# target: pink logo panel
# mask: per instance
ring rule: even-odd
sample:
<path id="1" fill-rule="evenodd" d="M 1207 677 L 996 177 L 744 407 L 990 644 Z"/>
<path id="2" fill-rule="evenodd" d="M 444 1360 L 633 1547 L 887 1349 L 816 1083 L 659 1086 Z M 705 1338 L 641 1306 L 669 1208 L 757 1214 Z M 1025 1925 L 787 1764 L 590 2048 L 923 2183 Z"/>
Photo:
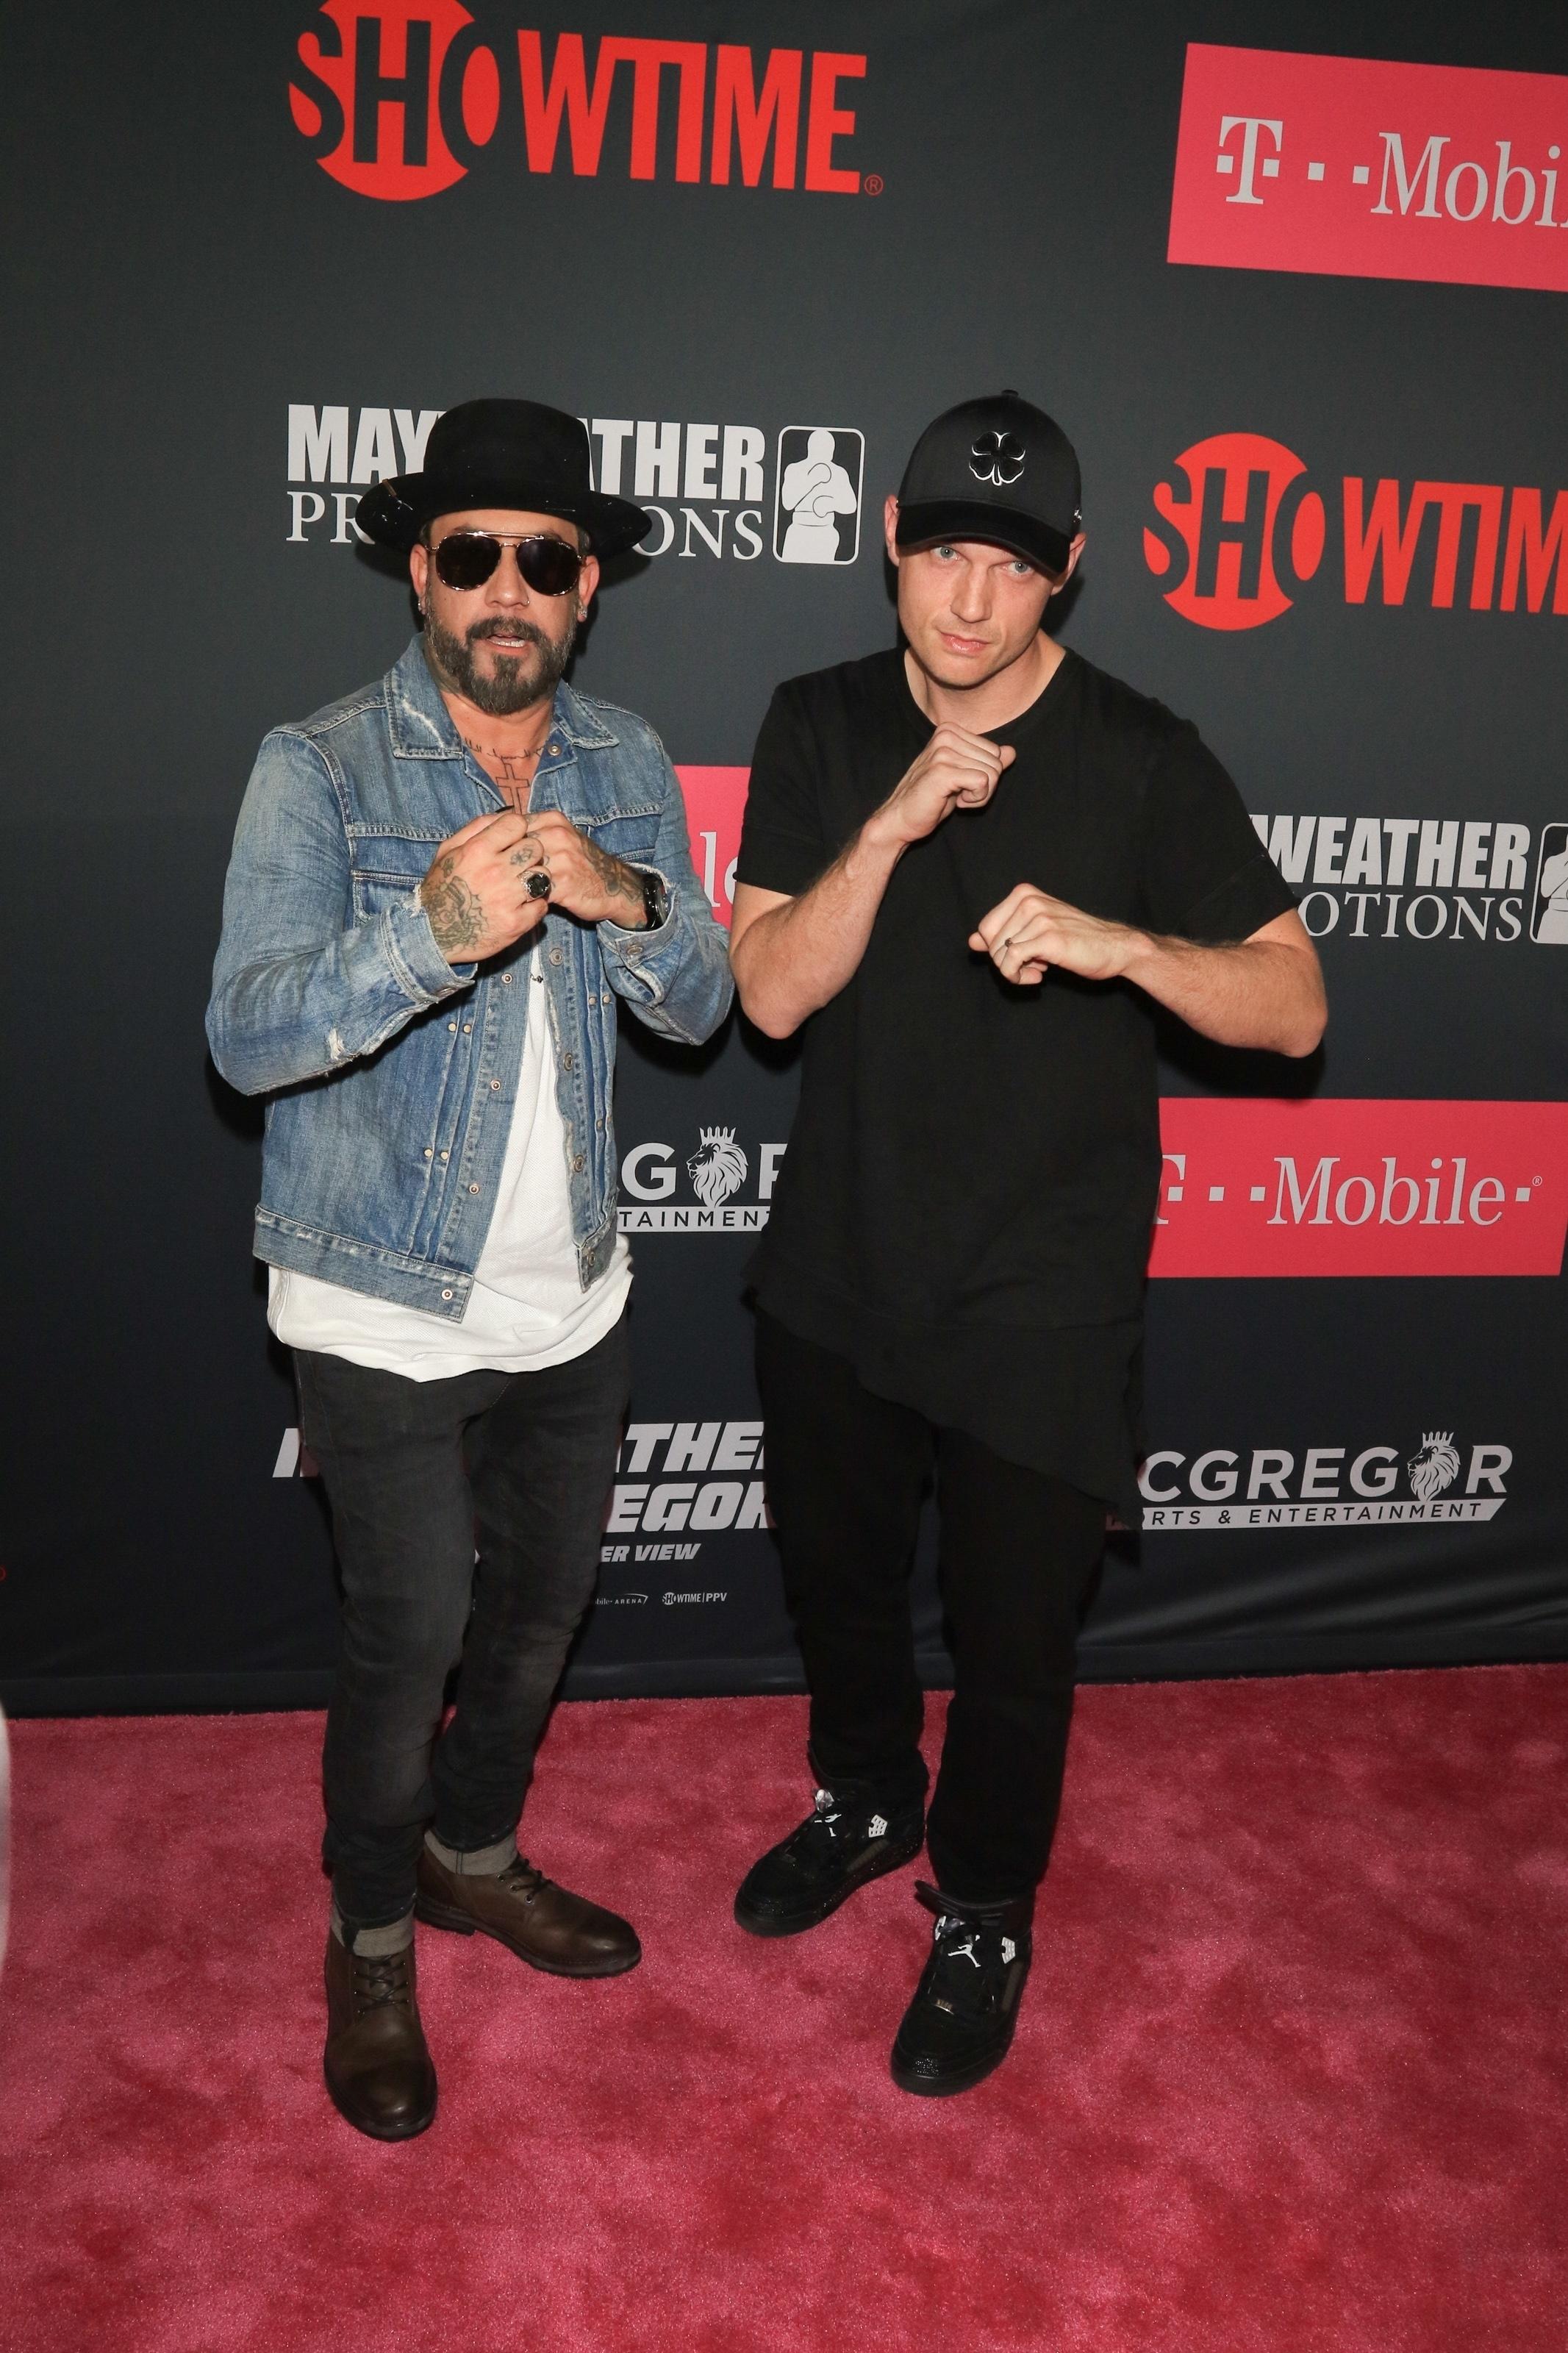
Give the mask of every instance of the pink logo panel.
<path id="1" fill-rule="evenodd" d="M 1408 64 L 1192 44 L 1188 46 L 1168 246 L 1171 263 L 1568 290 L 1568 77 Z"/>
<path id="2" fill-rule="evenodd" d="M 694 865 L 716 917 L 728 927 L 732 911 L 733 869 L 738 853 L 750 771 L 746 766 L 707 766 L 678 765 L 676 772 L 683 791 Z"/>
<path id="3" fill-rule="evenodd" d="M 1568 1103 L 1168 1098 L 1162 1103 L 1163 1180 L 1149 1272 L 1166 1277 L 1557 1275 L 1568 1230 Z"/>

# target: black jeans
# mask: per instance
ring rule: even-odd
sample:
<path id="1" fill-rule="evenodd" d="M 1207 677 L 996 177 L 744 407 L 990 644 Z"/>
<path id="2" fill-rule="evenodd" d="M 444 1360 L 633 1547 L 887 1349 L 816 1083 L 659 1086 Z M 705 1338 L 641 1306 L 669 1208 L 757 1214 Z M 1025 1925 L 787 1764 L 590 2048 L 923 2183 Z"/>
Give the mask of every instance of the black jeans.
<path id="1" fill-rule="evenodd" d="M 924 1710 L 915 1666 L 908 1587 L 923 1491 L 935 1475 L 940 1525 L 939 1575 L 953 1646 L 955 1683 L 927 1836 L 931 1863 L 943 1891 L 976 1902 L 1011 1897 L 1033 1889 L 1047 1865 L 1058 1814 L 1073 1696 L 1077 1634 L 1103 1554 L 1106 1505 L 1063 1482 L 999 1457 L 981 1442 L 865 1389 L 850 1365 L 758 1314 L 758 1377 L 765 1421 L 769 1495 L 780 1538 L 787 1598 L 799 1632 L 811 1694 L 810 1736 L 812 1767 L 829 1787 L 858 1782 L 885 1809 L 921 1797 L 928 1778 L 918 1745 Z"/>
<path id="2" fill-rule="evenodd" d="M 317 1458 L 331 1505 L 342 1587 L 340 1655 L 324 1747 L 325 1855 L 344 1923 L 364 1928 L 399 1921 L 412 1906 L 418 1850 L 427 1823 L 450 1848 L 470 1852 L 510 1836 L 518 1822 L 535 1754 L 569 1645 L 594 1594 L 604 1515 L 629 1393 L 629 1330 L 626 1317 L 595 1348 L 559 1366 L 517 1376 L 484 1370 L 424 1383 L 322 1354 L 296 1351 L 303 1439 Z M 455 1715 L 441 1733 L 445 1683 L 460 1658 Z"/>

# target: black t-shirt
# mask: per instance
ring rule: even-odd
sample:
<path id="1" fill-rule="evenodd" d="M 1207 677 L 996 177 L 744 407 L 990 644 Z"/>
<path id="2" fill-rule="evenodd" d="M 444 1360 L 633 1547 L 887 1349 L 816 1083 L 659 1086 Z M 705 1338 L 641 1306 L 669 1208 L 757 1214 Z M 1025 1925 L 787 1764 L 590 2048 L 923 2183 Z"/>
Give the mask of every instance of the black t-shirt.
<path id="1" fill-rule="evenodd" d="M 1052 970 L 1040 987 L 1013 987 L 966 944 L 979 919 L 1023 881 L 1094 914 L 1204 943 L 1238 942 L 1294 904 L 1227 776 L 1189 723 L 1069 652 L 1032 707 L 991 736 L 1017 754 L 985 808 L 956 811 L 894 869 L 858 973 L 805 1026 L 800 1103 L 765 1236 L 750 1269 L 764 1311 L 856 1364 L 867 1385 L 1136 1513 L 1131 1442 L 1143 1279 L 1160 1170 L 1155 1050 L 1148 1000 L 1128 983 L 1094 984 Z M 741 881 L 796 896 L 811 885 L 897 783 L 931 735 L 896 649 L 786 682 L 775 693 L 756 746 L 737 873 Z"/>

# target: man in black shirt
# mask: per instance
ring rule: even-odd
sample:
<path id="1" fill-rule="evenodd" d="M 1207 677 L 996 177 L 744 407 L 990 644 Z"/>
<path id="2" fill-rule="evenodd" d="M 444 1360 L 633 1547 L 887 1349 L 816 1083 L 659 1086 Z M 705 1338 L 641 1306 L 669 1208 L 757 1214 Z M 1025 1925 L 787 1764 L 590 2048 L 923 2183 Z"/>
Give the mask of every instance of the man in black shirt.
<path id="1" fill-rule="evenodd" d="M 738 869 L 731 951 L 743 1009 L 770 1036 L 805 1029 L 800 1104 L 765 1240 L 752 1262 L 772 1502 L 810 1685 L 816 1812 L 747 1874 L 735 1915 L 757 1935 L 796 1933 L 928 1844 L 937 1886 L 916 1885 L 937 1922 L 931 1955 L 892 2049 L 893 2077 L 910 2092 L 950 2094 L 979 2082 L 1006 2053 L 1029 1961 L 1034 1891 L 1047 1862 L 1060 1797 L 1079 1622 L 1099 1567 L 1108 1507 L 1136 1525 L 1136 1389 L 1143 1276 L 1161 1166 L 1152 1003 L 1220 1043 L 1303 1056 L 1318 1045 L 1326 1012 L 1315 950 L 1228 777 L 1189 723 L 1054 643 L 1041 624 L 1081 555 L 1079 465 L 1068 439 L 1044 413 L 1009 392 L 950 409 L 922 434 L 885 518 L 905 648 L 786 682 L 774 696 L 757 744 Z M 921 1493 L 934 1476 L 956 1681 L 930 1822 L 907 1587 Z"/>

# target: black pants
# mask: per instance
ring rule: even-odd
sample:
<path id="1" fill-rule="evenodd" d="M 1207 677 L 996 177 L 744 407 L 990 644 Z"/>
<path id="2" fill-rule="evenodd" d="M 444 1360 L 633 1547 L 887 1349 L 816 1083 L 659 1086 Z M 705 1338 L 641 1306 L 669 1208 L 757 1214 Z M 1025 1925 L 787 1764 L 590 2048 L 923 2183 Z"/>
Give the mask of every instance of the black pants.
<path id="1" fill-rule="evenodd" d="M 296 1351 L 303 1438 L 318 1460 L 331 1509 L 342 1587 L 340 1655 L 323 1756 L 327 1862 L 340 1914 L 354 1928 L 390 1925 L 411 1909 L 418 1850 L 427 1823 L 450 1848 L 472 1853 L 515 1831 L 542 1729 L 571 1640 L 593 1598 L 605 1510 L 629 1392 L 629 1332 L 625 1315 L 612 1334 L 584 1356 L 535 1373 L 477 1372 L 424 1383 L 329 1356 Z M 460 1658 L 455 1715 L 441 1733 L 445 1683 Z"/>
<path id="2" fill-rule="evenodd" d="M 1057 1819 L 1071 1710 L 1078 1629 L 1103 1554 L 1106 1505 L 1063 1482 L 999 1457 L 979 1441 L 865 1389 L 850 1365 L 758 1314 L 758 1359 L 770 1496 L 781 1542 L 787 1597 L 799 1630 L 811 1694 L 810 1735 L 812 1767 L 831 1788 L 858 1782 L 885 1808 L 921 1796 L 928 1781 L 919 1746 L 923 1704 L 915 1668 L 908 1587 L 923 1491 L 935 1474 L 940 1524 L 939 1575 L 953 1646 L 955 1685 L 928 1829 L 929 1858 L 943 1891 L 972 1901 L 1007 1898 L 1033 1888 L 1046 1867 Z"/>

